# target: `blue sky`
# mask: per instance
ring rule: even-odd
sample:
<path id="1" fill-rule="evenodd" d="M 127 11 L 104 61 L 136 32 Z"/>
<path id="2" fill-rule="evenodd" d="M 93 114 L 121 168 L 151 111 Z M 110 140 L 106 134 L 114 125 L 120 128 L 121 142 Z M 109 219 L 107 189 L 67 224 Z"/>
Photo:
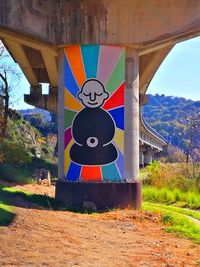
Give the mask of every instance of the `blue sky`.
<path id="1" fill-rule="evenodd" d="M 188 99 L 196 100 L 200 100 L 200 36 L 192 39 L 182 42 L 176 45 L 171 51 L 165 59 L 159 68 L 149 86 L 147 93 L 156 94 L 156 93 L 160 94 L 171 95 L 180 97 L 184 97 Z"/>
<path id="2" fill-rule="evenodd" d="M 196 100 L 200 100 L 200 36 L 180 43 L 175 46 L 168 55 L 159 68 L 152 81 L 148 89 L 147 93 L 154 94 L 163 94 L 173 96 L 183 97 L 189 99 Z M 18 88 L 15 89 L 15 97 L 12 99 L 14 104 L 14 108 L 19 109 L 32 107 L 23 102 L 23 94 L 26 94 L 30 92 L 29 85 L 25 77 L 22 78 Z M 44 90 L 46 90 L 48 86 L 43 86 Z"/>

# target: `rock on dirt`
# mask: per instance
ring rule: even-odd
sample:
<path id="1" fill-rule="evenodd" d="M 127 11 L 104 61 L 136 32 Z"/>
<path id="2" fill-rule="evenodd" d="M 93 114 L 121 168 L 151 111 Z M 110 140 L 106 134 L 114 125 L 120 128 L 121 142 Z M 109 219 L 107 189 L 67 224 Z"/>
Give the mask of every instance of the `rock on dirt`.
<path id="1" fill-rule="evenodd" d="M 49 170 L 43 169 L 36 169 L 32 176 L 32 179 L 36 181 L 38 183 L 36 184 L 43 185 L 51 186 L 51 175 Z"/>

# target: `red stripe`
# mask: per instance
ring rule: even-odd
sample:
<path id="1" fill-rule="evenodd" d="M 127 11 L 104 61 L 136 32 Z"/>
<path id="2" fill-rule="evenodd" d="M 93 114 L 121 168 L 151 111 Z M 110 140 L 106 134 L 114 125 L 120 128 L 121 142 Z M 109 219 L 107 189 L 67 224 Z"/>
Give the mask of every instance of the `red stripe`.
<path id="1" fill-rule="evenodd" d="M 120 86 L 113 94 L 105 103 L 103 106 L 104 109 L 107 110 L 118 107 L 119 106 L 123 106 L 124 104 L 124 94 L 125 82 L 120 85 Z"/>
<path id="2" fill-rule="evenodd" d="M 89 181 L 96 182 L 100 182 L 102 180 L 101 175 L 101 171 L 100 166 L 83 166 L 82 169 L 81 174 L 81 178 L 86 182 L 91 182 Z"/>

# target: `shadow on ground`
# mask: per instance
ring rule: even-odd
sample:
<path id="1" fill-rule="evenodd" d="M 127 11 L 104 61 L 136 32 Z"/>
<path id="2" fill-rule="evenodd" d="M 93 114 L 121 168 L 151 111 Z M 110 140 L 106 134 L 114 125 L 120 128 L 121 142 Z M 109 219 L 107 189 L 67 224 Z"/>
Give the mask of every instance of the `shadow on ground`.
<path id="1" fill-rule="evenodd" d="M 9 226 L 11 224 L 15 217 L 15 214 L 11 211 L 9 211 L 5 209 L 0 207 L 0 226 Z"/>
<path id="2" fill-rule="evenodd" d="M 70 206 L 66 207 L 66 206 L 63 202 L 56 199 L 47 195 L 35 194 L 30 193 L 28 192 L 18 191 L 15 189 L 2 185 L 0 185 L 0 203 L 2 203 L 6 205 L 24 208 L 44 209 L 48 210 L 63 211 L 70 211 L 80 213 L 92 213 L 97 211 L 95 211 L 90 209 L 86 209 L 83 207 Z"/>

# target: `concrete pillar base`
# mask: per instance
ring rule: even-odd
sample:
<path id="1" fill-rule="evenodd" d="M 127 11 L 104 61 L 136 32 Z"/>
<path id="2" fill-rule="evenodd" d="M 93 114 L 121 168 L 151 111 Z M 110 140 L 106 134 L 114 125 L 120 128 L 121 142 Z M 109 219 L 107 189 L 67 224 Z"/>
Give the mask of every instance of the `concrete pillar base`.
<path id="1" fill-rule="evenodd" d="M 66 206 L 80 208 L 87 207 L 88 205 L 97 210 L 101 210 L 117 208 L 123 208 L 138 209 L 141 207 L 142 199 L 142 189 L 141 182 L 125 183 L 90 183 L 72 182 L 68 182 L 63 180 L 59 180 L 56 185 L 56 199 L 60 200 L 66 204 Z"/>

